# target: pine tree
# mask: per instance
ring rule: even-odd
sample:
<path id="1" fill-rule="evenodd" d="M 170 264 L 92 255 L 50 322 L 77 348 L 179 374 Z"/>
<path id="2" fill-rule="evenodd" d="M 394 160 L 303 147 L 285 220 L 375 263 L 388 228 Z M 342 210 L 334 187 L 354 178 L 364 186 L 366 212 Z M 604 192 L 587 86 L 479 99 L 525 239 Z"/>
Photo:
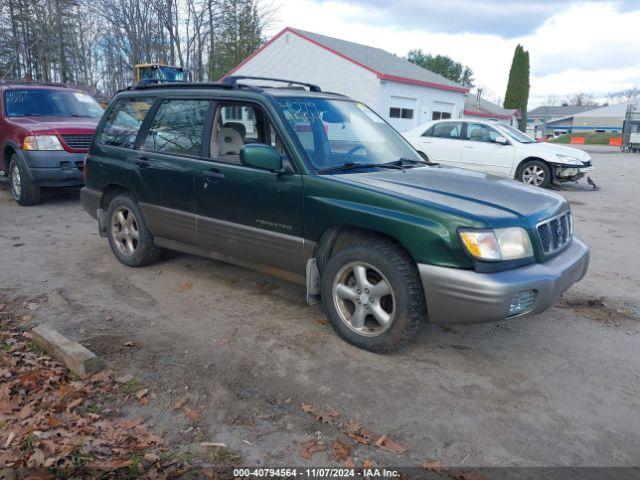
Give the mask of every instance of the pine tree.
<path id="1" fill-rule="evenodd" d="M 523 46 L 518 44 L 515 50 L 505 95 L 504 108 L 511 109 L 518 109 L 522 115 L 519 126 L 521 131 L 525 131 L 527 119 L 526 117 L 530 86 L 530 71 L 529 52 L 524 50 Z"/>

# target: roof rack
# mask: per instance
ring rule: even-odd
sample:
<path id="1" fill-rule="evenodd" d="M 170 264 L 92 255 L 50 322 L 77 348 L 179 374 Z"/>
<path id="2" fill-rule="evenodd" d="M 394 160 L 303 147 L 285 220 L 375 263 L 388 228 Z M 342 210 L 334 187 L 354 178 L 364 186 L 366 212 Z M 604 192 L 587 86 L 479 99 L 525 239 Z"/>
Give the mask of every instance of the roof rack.
<path id="1" fill-rule="evenodd" d="M 207 89 L 211 88 L 232 89 L 232 87 L 218 82 L 178 82 L 156 81 L 151 82 L 140 83 L 126 87 L 120 91 L 123 91 L 151 89 L 166 88 L 200 88 Z"/>
<path id="2" fill-rule="evenodd" d="M 65 83 L 57 82 L 42 82 L 22 80 L 0 80 L 0 85 L 22 85 L 43 86 L 58 87 L 69 88 Z"/>
<path id="3" fill-rule="evenodd" d="M 231 86 L 235 88 L 241 87 L 240 86 L 237 81 L 246 80 L 259 80 L 284 83 L 288 85 L 299 85 L 308 88 L 312 92 L 322 92 L 321 88 L 317 85 L 308 83 L 276 78 L 255 76 L 235 76 L 224 77 L 223 84 Z M 241 85 L 244 86 L 250 86 L 248 85 Z"/>

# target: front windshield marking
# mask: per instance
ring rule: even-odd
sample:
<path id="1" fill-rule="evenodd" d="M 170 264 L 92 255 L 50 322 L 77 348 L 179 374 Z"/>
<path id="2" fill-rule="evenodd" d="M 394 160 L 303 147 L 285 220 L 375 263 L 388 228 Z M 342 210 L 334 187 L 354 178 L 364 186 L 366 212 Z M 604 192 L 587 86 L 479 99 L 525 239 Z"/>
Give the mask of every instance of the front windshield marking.
<path id="1" fill-rule="evenodd" d="M 509 125 L 505 124 L 499 124 L 499 128 L 503 129 L 508 135 L 517 141 L 521 143 L 537 143 L 536 140 L 530 137 L 519 130 Z"/>
<path id="2" fill-rule="evenodd" d="M 419 155 L 405 140 L 374 112 L 363 104 L 351 101 L 319 98 L 283 97 L 278 100 L 285 118 L 304 149 L 313 167 L 317 170 L 324 170 L 348 163 L 373 165 L 387 163 L 401 158 L 420 161 Z"/>

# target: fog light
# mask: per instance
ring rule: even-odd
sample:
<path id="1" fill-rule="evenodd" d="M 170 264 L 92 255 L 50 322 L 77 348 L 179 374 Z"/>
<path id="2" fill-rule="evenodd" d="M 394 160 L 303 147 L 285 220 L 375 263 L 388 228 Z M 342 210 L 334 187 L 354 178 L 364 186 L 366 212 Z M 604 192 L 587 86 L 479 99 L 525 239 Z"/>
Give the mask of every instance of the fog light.
<path id="1" fill-rule="evenodd" d="M 535 296 L 536 294 L 535 290 L 525 290 L 527 291 L 518 292 L 513 298 L 511 304 L 509 308 L 509 316 L 517 315 L 525 312 L 531 308 L 535 300 Z"/>

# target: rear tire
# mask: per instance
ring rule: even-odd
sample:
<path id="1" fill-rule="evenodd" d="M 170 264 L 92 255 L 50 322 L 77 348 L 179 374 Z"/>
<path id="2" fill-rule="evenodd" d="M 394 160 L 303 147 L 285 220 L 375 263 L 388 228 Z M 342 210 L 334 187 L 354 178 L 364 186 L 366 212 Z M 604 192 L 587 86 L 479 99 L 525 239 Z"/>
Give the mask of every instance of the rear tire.
<path id="1" fill-rule="evenodd" d="M 21 158 L 16 153 L 10 158 L 9 169 L 9 173 L 11 192 L 13 198 L 20 206 L 30 206 L 40 204 L 41 187 L 30 180 L 27 166 Z"/>
<path id="2" fill-rule="evenodd" d="M 360 348 L 377 353 L 385 353 L 400 349 L 415 338 L 418 329 L 426 314 L 424 295 L 419 275 L 415 263 L 408 253 L 388 240 L 371 239 L 357 242 L 331 256 L 322 273 L 321 288 L 322 307 L 339 337 Z"/>
<path id="3" fill-rule="evenodd" d="M 153 243 L 153 237 L 146 224 L 142 211 L 134 197 L 128 193 L 122 193 L 113 198 L 109 204 L 107 212 L 107 236 L 112 251 L 118 260 L 125 265 L 132 267 L 139 267 L 148 265 L 156 261 L 163 251 Z"/>
<path id="4" fill-rule="evenodd" d="M 543 188 L 545 188 L 549 186 L 552 180 L 552 173 L 548 164 L 540 160 L 531 160 L 524 163 L 519 167 L 516 175 L 516 179 L 526 184 Z"/>

